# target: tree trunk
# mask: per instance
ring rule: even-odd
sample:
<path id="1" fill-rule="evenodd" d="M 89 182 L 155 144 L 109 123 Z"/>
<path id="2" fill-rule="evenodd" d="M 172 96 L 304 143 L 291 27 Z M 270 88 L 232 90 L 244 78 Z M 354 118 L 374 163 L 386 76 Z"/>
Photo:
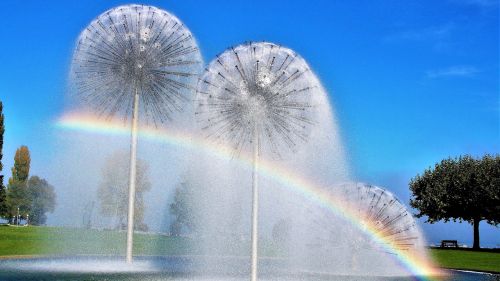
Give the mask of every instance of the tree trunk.
<path id="1" fill-rule="evenodd" d="M 475 218 L 473 221 L 474 232 L 474 236 L 473 249 L 479 249 L 480 247 L 479 227 L 480 220 L 479 218 Z"/>

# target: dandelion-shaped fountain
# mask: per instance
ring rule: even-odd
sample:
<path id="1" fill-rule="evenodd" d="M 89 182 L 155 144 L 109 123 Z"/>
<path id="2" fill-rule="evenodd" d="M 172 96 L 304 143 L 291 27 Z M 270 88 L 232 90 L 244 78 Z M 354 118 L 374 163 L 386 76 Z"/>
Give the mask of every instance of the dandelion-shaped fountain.
<path id="1" fill-rule="evenodd" d="M 131 263 L 132 257 L 135 188 L 136 180 L 136 153 L 139 115 L 145 115 L 147 121 L 156 124 L 168 121 L 173 113 L 182 109 L 183 103 L 189 100 L 188 94 L 193 91 L 202 61 L 198 47 L 190 31 L 174 16 L 167 12 L 151 6 L 139 5 L 125 5 L 108 10 L 92 21 L 79 37 L 73 59 L 72 73 L 75 89 L 84 101 L 96 112 L 109 118 L 120 114 L 126 121 L 131 115 L 131 142 L 126 260 Z"/>
<path id="2" fill-rule="evenodd" d="M 310 266 L 322 271 L 331 270 L 341 270 L 340 274 L 365 274 L 369 272 L 381 274 L 392 274 L 397 271 L 387 270 L 392 260 L 383 260 L 389 256 L 399 256 L 404 253 L 408 255 L 425 259 L 425 242 L 420 230 L 416 224 L 415 219 L 404 205 L 389 191 L 380 187 L 363 183 L 349 182 L 334 186 L 331 190 L 345 208 L 337 215 L 315 206 L 310 206 L 307 211 L 309 220 L 305 222 L 305 229 L 315 234 L 308 243 L 296 248 L 305 258 L 303 262 L 308 262 Z M 341 219 L 353 216 L 359 219 L 360 225 L 354 228 Z M 332 264 L 344 264 L 340 268 L 332 269 Z"/>
<path id="3" fill-rule="evenodd" d="M 207 136 L 218 141 L 232 143 L 236 153 L 249 149 L 253 152 L 252 194 L 251 269 L 251 280 L 257 280 L 258 218 L 258 171 L 259 159 L 264 152 L 280 156 L 287 150 L 293 150 L 302 142 L 307 140 L 309 131 L 314 123 L 314 112 L 311 98 L 318 90 L 317 80 L 305 61 L 292 50 L 271 43 L 264 42 L 260 43 L 247 43 L 229 49 L 212 61 L 198 81 L 197 108 L 197 118 L 202 124 Z"/>
<path id="4" fill-rule="evenodd" d="M 346 183 L 339 186 L 341 187 L 343 200 L 349 205 L 356 210 L 358 217 L 362 218 L 363 222 L 368 223 L 373 226 L 373 233 L 384 240 L 393 245 L 393 250 L 404 251 L 410 251 L 425 245 L 415 221 L 415 219 L 405 206 L 389 191 L 383 188 L 377 186 L 361 183 Z M 372 245 L 376 244 L 372 240 Z"/>

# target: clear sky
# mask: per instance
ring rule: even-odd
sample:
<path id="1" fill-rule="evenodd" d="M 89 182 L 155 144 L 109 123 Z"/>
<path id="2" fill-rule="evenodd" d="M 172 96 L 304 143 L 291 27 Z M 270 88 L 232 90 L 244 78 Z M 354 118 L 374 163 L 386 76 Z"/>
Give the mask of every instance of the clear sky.
<path id="1" fill-rule="evenodd" d="M 307 60 L 328 90 L 338 118 L 354 175 L 359 180 L 387 187 L 407 203 L 410 196 L 407 184 L 411 177 L 443 158 L 468 153 L 475 155 L 500 152 L 499 69 L 499 2 L 494 0 L 393 1 L 217 1 L 172 0 L 143 2 L 172 12 L 184 22 L 196 37 L 207 62 L 227 47 L 246 41 L 271 41 L 292 48 Z M 0 12 L 0 98 L 3 102 L 6 119 L 4 162 L 6 177 L 10 176 L 9 170 L 15 149 L 24 143 L 30 147 L 35 168 L 50 160 L 55 148 L 52 123 L 64 112 L 66 78 L 75 41 L 81 30 L 95 17 L 110 8 L 129 1 L 2 1 Z M 470 244 L 472 229 L 468 224 L 423 225 L 430 241 L 436 241 L 453 236 Z M 482 242 L 492 246 L 500 245 L 500 230 L 483 225 Z"/>

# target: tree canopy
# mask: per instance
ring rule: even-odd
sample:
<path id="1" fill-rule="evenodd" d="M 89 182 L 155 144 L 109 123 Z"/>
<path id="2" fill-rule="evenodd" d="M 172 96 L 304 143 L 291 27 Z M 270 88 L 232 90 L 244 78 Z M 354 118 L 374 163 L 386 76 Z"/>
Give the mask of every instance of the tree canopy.
<path id="1" fill-rule="evenodd" d="M 19 148 L 16 151 L 14 159 L 14 166 L 12 169 L 12 176 L 9 180 L 9 184 L 12 182 L 26 182 L 28 178 L 30 169 L 30 164 L 31 160 L 30 153 L 28 147 L 23 145 Z"/>
<path id="2" fill-rule="evenodd" d="M 187 180 L 183 180 L 176 187 L 173 201 L 170 205 L 170 214 L 174 216 L 174 220 L 172 222 L 170 226 L 170 231 L 172 235 L 179 235 L 185 232 L 195 232 L 199 231 L 199 226 L 198 224 L 200 220 L 197 210 L 196 205 L 196 196 L 195 191 L 191 183 Z"/>
<path id="3" fill-rule="evenodd" d="M 173 199 L 169 204 L 169 212 L 172 217 L 170 224 L 170 231 L 172 235 L 186 235 L 195 236 L 201 240 L 210 241 L 210 251 L 226 251 L 223 249 L 217 249 L 213 246 L 220 243 L 227 245 L 231 243 L 235 245 L 239 243 L 243 232 L 244 222 L 242 219 L 242 213 L 244 202 L 243 197 L 228 190 L 234 186 L 209 180 L 202 176 L 198 176 L 199 170 L 190 168 L 176 186 L 174 193 Z"/>
<path id="4" fill-rule="evenodd" d="M 44 179 L 42 179 L 37 176 L 32 176 L 28 181 L 27 185 L 28 189 L 28 195 L 31 200 L 29 215 L 30 223 L 34 225 L 42 225 L 46 223 L 47 218 L 46 213 L 50 212 L 51 213 L 54 211 L 56 202 L 56 197 L 53 186 L 52 186 Z"/>
<path id="5" fill-rule="evenodd" d="M 412 179 L 409 184 L 411 190 L 413 194 L 409 204 L 418 210 L 417 217 L 427 216 L 427 222 L 433 223 L 442 220 L 465 221 L 474 225 L 474 248 L 479 248 L 479 222 L 484 220 L 493 225 L 500 223 L 500 155 L 486 155 L 480 159 L 467 155 L 454 158 L 445 159 L 426 170 Z"/>

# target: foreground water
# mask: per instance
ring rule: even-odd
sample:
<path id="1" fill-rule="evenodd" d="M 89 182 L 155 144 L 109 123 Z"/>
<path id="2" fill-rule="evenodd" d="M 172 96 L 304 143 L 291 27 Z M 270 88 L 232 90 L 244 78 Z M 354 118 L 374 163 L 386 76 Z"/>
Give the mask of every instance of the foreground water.
<path id="1" fill-rule="evenodd" d="M 238 280 L 248 280 L 248 268 L 247 259 L 235 257 L 205 257 L 201 258 L 185 257 L 138 257 L 132 265 L 125 264 L 121 258 L 111 257 L 92 257 L 60 258 L 9 259 L 0 261 L 0 280 L 54 280 L 67 281 L 71 280 L 82 281 L 86 280 L 99 281 L 137 280 L 156 281 L 166 280 L 189 281 Z M 269 281 L 288 280 L 292 281 L 307 280 L 358 281 L 393 281 L 427 280 L 427 277 L 399 276 L 368 276 L 353 276 L 305 272 L 297 272 L 293 273 L 289 270 L 284 270 L 286 266 L 283 260 L 270 259 L 260 261 L 260 273 L 259 280 Z M 455 271 L 450 271 L 448 276 L 437 280 L 476 281 L 500 281 L 500 275 L 484 274 Z"/>

